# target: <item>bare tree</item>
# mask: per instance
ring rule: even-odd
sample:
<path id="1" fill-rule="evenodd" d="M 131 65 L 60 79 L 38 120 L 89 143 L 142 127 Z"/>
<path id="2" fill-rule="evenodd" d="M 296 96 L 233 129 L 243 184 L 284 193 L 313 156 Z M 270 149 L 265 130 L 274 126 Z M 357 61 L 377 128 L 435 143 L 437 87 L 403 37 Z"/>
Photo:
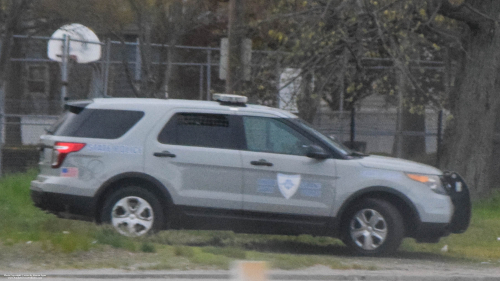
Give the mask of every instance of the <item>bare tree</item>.
<path id="1" fill-rule="evenodd" d="M 245 5 L 246 5 L 245 0 L 229 0 L 229 12 L 228 35 L 228 61 L 226 79 L 226 92 L 230 94 L 241 91 L 243 85 L 244 77 L 243 61 L 242 57 L 243 49 L 243 40 L 246 34 L 244 21 Z"/>
<path id="2" fill-rule="evenodd" d="M 207 9 L 204 5 L 193 3 L 189 0 L 155 0 L 152 5 L 144 4 L 144 1 L 134 0 L 127 0 L 128 3 L 135 17 L 135 22 L 138 27 L 138 33 L 141 62 L 141 79 L 132 83 L 137 96 L 162 98 L 166 97 L 182 97 L 183 93 L 178 90 L 176 83 L 179 79 L 174 79 L 178 72 L 176 67 L 173 63 L 178 59 L 178 50 L 175 46 L 182 42 L 183 37 L 194 29 L 206 23 Z M 163 44 L 161 48 L 153 48 L 152 43 Z"/>
<path id="3" fill-rule="evenodd" d="M 21 71 L 21 64 L 12 64 L 9 60 L 13 57 L 19 58 L 24 57 L 22 45 L 20 41 L 14 39 L 13 35 L 18 34 L 33 34 L 48 27 L 55 21 L 57 17 L 48 18 L 38 15 L 35 6 L 40 3 L 32 0 L 2 0 L 0 4 L 4 9 L 0 10 L 0 29 L 1 33 L 0 62 L 0 99 L 2 103 L 1 108 L 6 110 L 0 114 L 19 114 L 20 105 L 10 103 L 5 107 L 5 102 L 19 99 L 19 96 L 22 91 Z M 5 130 L 5 143 L 8 145 L 17 145 L 21 143 L 20 118 L 10 116 L 5 118 L 6 123 Z"/>
<path id="4" fill-rule="evenodd" d="M 3 88 L 11 54 L 13 42 L 13 35 L 21 29 L 21 23 L 25 22 L 23 15 L 29 8 L 33 0 L 2 0 L 0 5 L 7 8 L 0 10 L 0 24 L 1 38 L 0 69 L 0 79 L 1 87 Z"/>
<path id="5" fill-rule="evenodd" d="M 500 24 L 498 17 L 500 10 L 500 1 L 486 0 L 425 0 L 413 1 L 405 0 L 355 1 L 320 0 L 306 2 L 302 5 L 291 3 L 288 7 L 280 1 L 279 11 L 274 20 L 263 21 L 261 26 L 269 26 L 269 33 L 275 40 L 271 47 L 294 53 L 301 61 L 300 67 L 320 73 L 316 80 L 324 91 L 322 95 L 335 108 L 339 107 L 331 93 L 340 97 L 338 86 L 344 82 L 346 91 L 344 95 L 348 105 L 374 89 L 387 89 L 389 99 L 395 95 L 389 94 L 398 90 L 404 91 L 404 104 L 409 112 L 430 104 L 438 107 L 447 106 L 452 114 L 452 118 L 446 130 L 443 168 L 455 170 L 463 175 L 477 197 L 487 193 L 492 189 L 490 168 L 492 162 L 494 127 L 498 110 L 500 86 Z M 444 59 L 443 53 L 447 50 L 456 55 L 452 59 L 458 64 L 454 86 L 446 97 L 443 90 L 430 91 L 434 86 L 419 79 L 419 74 L 411 71 L 419 67 L 412 63 L 430 50 L 435 59 Z M 383 86 L 384 74 L 369 80 L 362 57 L 387 58 L 391 59 L 403 82 L 399 84 L 399 88 Z M 348 63 L 356 66 L 351 76 L 350 71 L 338 72 L 344 48 L 348 50 Z M 412 124 L 412 117 L 403 123 Z"/>
<path id="6" fill-rule="evenodd" d="M 488 194 L 493 187 L 491 181 L 492 172 L 489 168 L 492 162 L 493 146 L 493 139 L 495 131 L 495 124 L 500 98 L 500 25 L 498 18 L 500 11 L 500 1 L 448 0 L 429 1 L 429 9 L 456 20 L 462 23 L 463 31 L 459 38 L 462 50 L 455 87 L 450 98 L 452 118 L 445 136 L 444 168 L 456 170 L 462 174 L 470 185 L 476 196 Z"/>

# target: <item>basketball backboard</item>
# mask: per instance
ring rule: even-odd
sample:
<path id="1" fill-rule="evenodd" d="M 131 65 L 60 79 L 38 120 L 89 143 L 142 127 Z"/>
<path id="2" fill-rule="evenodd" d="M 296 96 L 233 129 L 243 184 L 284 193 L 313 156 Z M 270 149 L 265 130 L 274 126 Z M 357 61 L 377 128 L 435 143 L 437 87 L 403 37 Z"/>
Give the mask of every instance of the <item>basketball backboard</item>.
<path id="1" fill-rule="evenodd" d="M 71 40 L 69 44 L 69 52 L 68 57 L 70 57 L 78 63 L 87 63 L 99 60 L 101 56 L 101 44 L 96 34 L 86 26 L 75 23 L 74 22 L 73 24 L 65 25 L 54 32 L 48 44 L 48 57 L 52 60 L 61 62 L 63 53 L 64 41 L 64 35 L 69 36 Z"/>

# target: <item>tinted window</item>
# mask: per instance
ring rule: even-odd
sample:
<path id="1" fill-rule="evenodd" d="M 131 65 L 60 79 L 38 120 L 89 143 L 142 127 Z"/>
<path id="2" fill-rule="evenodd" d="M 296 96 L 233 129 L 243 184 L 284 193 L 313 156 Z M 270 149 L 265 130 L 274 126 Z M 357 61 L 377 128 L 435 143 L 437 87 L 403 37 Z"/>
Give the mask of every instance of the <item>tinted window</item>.
<path id="1" fill-rule="evenodd" d="M 64 121 L 58 126 L 54 134 L 58 136 L 81 137 L 88 138 L 115 139 L 121 137 L 144 116 L 144 112 L 137 111 L 98 109 L 90 109 L 86 108 L 78 112 L 69 111 L 65 113 Z"/>
<path id="2" fill-rule="evenodd" d="M 251 151 L 277 153 L 281 154 L 302 155 L 306 155 L 308 146 L 312 144 L 312 142 L 301 134 L 286 124 L 276 119 L 260 117 L 243 117 L 244 126 L 247 149 Z"/>
<path id="3" fill-rule="evenodd" d="M 238 149 L 233 132 L 234 125 L 232 119 L 229 115 L 217 114 L 180 113 L 178 113 L 171 118 L 158 137 L 159 143 L 192 146 L 233 149 Z"/>

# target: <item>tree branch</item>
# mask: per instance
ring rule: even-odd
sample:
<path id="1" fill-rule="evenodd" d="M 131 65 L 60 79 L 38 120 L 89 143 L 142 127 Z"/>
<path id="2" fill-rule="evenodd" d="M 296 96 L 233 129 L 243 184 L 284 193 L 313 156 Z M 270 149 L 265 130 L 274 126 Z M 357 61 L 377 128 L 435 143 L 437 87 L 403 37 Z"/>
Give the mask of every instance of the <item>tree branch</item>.
<path id="1" fill-rule="evenodd" d="M 486 19 L 494 22 L 498 22 L 498 21 L 483 13 L 472 6 L 469 3 L 465 3 L 464 5 L 473 12 L 480 16 L 485 18 Z"/>
<path id="2" fill-rule="evenodd" d="M 438 13 L 441 8 L 442 4 L 442 2 L 439 2 L 437 8 L 435 9 L 434 10 L 432 14 L 429 18 L 429 20 L 425 23 L 422 25 L 427 25 L 427 26 L 432 22 L 433 22 Z"/>
<path id="3" fill-rule="evenodd" d="M 472 28 L 476 29 L 483 25 L 491 22 L 491 18 L 478 11 L 466 3 L 461 4 L 457 6 L 450 3 L 449 0 L 434 0 L 435 3 L 440 3 L 441 7 L 439 13 L 449 18 L 464 22 Z"/>

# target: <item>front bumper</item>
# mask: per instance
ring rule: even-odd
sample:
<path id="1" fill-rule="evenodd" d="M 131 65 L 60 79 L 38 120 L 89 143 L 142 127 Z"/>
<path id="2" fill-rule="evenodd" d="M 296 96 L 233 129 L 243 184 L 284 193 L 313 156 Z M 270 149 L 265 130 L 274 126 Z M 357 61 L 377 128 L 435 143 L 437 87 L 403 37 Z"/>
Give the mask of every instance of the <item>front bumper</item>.
<path id="1" fill-rule="evenodd" d="M 417 228 L 414 237 L 418 242 L 430 243 L 434 243 L 438 242 L 440 238 L 448 235 L 451 233 L 462 233 L 466 231 L 470 223 L 471 215 L 471 204 L 469 188 L 459 174 L 452 172 L 445 172 L 441 178 L 444 186 L 453 204 L 454 210 L 449 223 L 427 223 L 421 222 Z"/>
<path id="2" fill-rule="evenodd" d="M 449 195 L 454 206 L 454 212 L 451 221 L 448 226 L 448 230 L 452 233 L 462 233 L 466 231 L 470 223 L 471 215 L 471 205 L 470 192 L 468 187 L 462 177 L 458 173 L 452 172 L 445 172 L 442 177 L 443 184 Z"/>

